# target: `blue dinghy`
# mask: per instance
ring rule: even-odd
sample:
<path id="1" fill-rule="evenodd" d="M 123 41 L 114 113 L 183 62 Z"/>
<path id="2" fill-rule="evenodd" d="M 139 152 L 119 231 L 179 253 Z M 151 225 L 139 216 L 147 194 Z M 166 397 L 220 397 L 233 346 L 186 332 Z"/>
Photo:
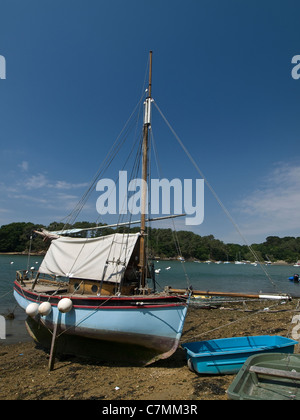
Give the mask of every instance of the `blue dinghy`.
<path id="1" fill-rule="evenodd" d="M 234 374 L 238 372 L 248 357 L 258 353 L 276 352 L 285 353 L 293 353 L 295 344 L 299 343 L 294 340 L 280 336 L 273 336 L 266 335 L 262 336 L 257 336 L 235 337 L 188 343 L 181 344 L 185 350 L 189 368 L 194 371 L 201 374 Z"/>

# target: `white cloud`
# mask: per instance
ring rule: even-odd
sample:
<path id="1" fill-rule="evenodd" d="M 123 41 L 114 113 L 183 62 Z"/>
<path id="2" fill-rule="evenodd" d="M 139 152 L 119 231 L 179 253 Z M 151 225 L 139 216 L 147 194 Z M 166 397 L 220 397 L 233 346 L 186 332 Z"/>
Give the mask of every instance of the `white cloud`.
<path id="1" fill-rule="evenodd" d="M 23 182 L 22 180 L 22 182 L 26 189 L 31 190 L 37 189 L 44 188 L 44 187 L 49 188 L 61 190 L 65 190 L 81 188 L 89 186 L 88 185 L 88 183 L 70 183 L 66 181 L 58 180 L 60 181 L 53 181 L 53 182 L 47 179 L 47 177 L 43 174 L 36 174 L 38 175 L 33 175 L 28 178 Z"/>
<path id="2" fill-rule="evenodd" d="M 29 164 L 28 161 L 22 161 L 22 163 L 18 165 L 23 171 L 27 172 L 29 168 Z"/>
<path id="3" fill-rule="evenodd" d="M 54 188 L 61 189 L 74 189 L 78 188 L 87 187 L 88 185 L 88 183 L 71 183 L 64 181 L 56 181 L 56 182 L 53 186 Z"/>
<path id="4" fill-rule="evenodd" d="M 49 183 L 47 179 L 44 174 L 40 174 L 36 175 L 33 175 L 24 182 L 25 187 L 30 190 L 41 188 L 47 186 Z"/>
<path id="5" fill-rule="evenodd" d="M 81 195 L 89 184 L 84 182 L 74 183 L 62 180 L 50 179 L 46 172 L 38 172 L 34 174 L 29 172 L 30 165 L 26 165 L 25 161 L 16 166 L 20 169 L 4 179 L 0 181 L 0 206 L 1 224 L 10 223 L 17 220 L 25 220 L 34 221 L 38 223 L 46 223 L 52 220 L 64 217 L 74 209 L 80 199 Z M 96 208 L 94 204 L 91 209 L 96 213 Z"/>
<path id="6" fill-rule="evenodd" d="M 253 235 L 264 234 L 265 236 L 272 235 L 289 235 L 300 236 L 300 166 L 293 165 L 284 163 L 280 163 L 263 181 L 260 187 L 254 191 L 238 203 L 236 211 L 241 212 L 243 221 L 240 225 L 244 234 Z"/>
<path id="7" fill-rule="evenodd" d="M 23 203 L 34 203 L 43 204 L 47 204 L 47 199 L 40 197 L 33 197 L 32 195 L 26 194 L 16 194 L 10 197 L 11 198 L 19 200 L 22 200 Z"/>

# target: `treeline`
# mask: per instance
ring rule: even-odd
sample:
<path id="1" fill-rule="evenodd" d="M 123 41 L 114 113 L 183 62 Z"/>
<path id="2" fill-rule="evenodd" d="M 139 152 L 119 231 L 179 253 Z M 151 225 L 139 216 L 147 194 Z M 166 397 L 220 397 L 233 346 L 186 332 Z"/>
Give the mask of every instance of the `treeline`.
<path id="1" fill-rule="evenodd" d="M 187 259 L 225 261 L 245 260 L 250 261 L 255 261 L 255 257 L 246 245 L 235 244 L 231 243 L 227 244 L 217 239 L 212 235 L 206 236 L 201 236 L 189 231 L 181 231 L 175 232 L 170 229 L 158 229 L 152 228 L 148 230 L 147 240 L 148 248 L 153 257 L 166 258 L 176 258 L 180 255 Z M 62 223 L 58 223 L 54 222 L 47 226 L 23 222 L 21 223 L 13 223 L 1 226 L 0 231 L 0 252 L 22 252 L 27 253 L 30 247 L 31 252 L 36 252 L 44 253 L 49 246 L 50 242 L 45 240 L 39 235 L 34 233 L 35 230 L 45 229 L 51 231 L 55 231 L 63 229 L 89 228 L 95 225 L 88 222 L 78 222 L 73 225 L 66 226 Z M 264 243 L 251 245 L 260 261 L 264 261 L 269 260 L 274 262 L 279 260 L 283 260 L 289 263 L 297 262 L 300 257 L 300 237 L 288 237 L 280 238 L 276 236 L 269 236 Z M 105 228 L 100 230 L 90 231 L 89 235 L 96 236 L 125 231 L 128 228 L 121 228 L 115 229 L 109 228 Z M 86 237 L 88 232 L 84 231 L 71 236 Z M 140 229 L 138 227 L 130 229 L 130 232 L 136 232 Z"/>

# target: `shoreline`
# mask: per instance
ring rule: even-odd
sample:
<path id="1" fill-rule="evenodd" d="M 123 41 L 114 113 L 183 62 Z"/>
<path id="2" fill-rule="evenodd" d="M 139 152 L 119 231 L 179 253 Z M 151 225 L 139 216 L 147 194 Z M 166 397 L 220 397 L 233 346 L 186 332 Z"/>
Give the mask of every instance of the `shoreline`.
<path id="1" fill-rule="evenodd" d="M 178 258 L 166 258 L 154 257 L 153 260 L 162 261 L 169 261 L 188 262 L 192 262 L 204 264 L 208 264 L 207 263 L 206 261 L 198 260 L 195 258 L 190 258 L 182 261 Z M 279 266 L 294 266 L 294 264 L 293 263 L 289 263 L 283 260 L 280 260 L 273 262 L 270 264 L 266 264 L 266 265 Z M 28 256 L 28 252 L 0 252 L 0 255 L 15 255 Z M 32 252 L 31 251 L 30 256 L 39 256 L 44 257 L 46 253 L 47 252 L 41 251 L 39 252 Z M 236 263 L 234 261 L 230 261 L 226 262 L 221 260 L 221 264 L 227 263 L 232 264 Z M 211 260 L 210 263 L 215 264 L 219 263 L 219 261 L 215 260 Z M 248 262 L 243 262 L 243 264 L 248 265 L 252 263 L 253 262 L 246 261 Z M 257 264 L 260 264 L 265 265 L 265 262 L 261 262 Z M 300 271 L 300 267 L 299 265 L 299 269 Z"/>
<path id="2" fill-rule="evenodd" d="M 13 400 L 32 400 L 118 400 L 228 400 L 226 391 L 236 375 L 200 375 L 190 371 L 187 365 L 184 351 L 180 348 L 169 358 L 145 367 L 128 366 L 106 361 L 101 362 L 64 356 L 55 360 L 54 371 L 48 372 L 49 353 L 37 345 L 32 341 L 6 345 L 0 340 L 0 376 L 1 380 L 0 399 Z M 297 298 L 293 301 L 284 303 L 271 301 L 244 301 L 226 303 L 217 307 L 212 306 L 202 307 L 193 306 L 189 309 L 182 336 L 181 342 L 195 341 L 245 335 L 289 335 L 293 326 L 291 322 L 293 316 L 299 312 Z M 295 353 L 299 353 L 298 344 L 295 349 Z"/>
<path id="3" fill-rule="evenodd" d="M 0 252 L 0 255 L 21 255 L 28 256 L 28 252 Z M 31 251 L 30 256 L 43 256 L 47 253 L 43 252 L 32 252 Z"/>

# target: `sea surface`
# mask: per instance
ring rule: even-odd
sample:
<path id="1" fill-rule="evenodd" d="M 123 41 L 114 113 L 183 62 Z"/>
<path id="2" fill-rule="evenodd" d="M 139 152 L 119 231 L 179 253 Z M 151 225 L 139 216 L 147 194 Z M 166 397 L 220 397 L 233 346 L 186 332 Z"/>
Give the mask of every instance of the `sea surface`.
<path id="1" fill-rule="evenodd" d="M 249 264 L 245 265 L 206 263 L 171 261 L 155 261 L 155 269 L 160 270 L 156 277 L 158 288 L 160 290 L 167 286 L 184 289 L 191 285 L 194 290 L 226 292 L 249 293 L 253 294 L 262 293 L 285 293 L 295 297 L 300 297 L 300 284 L 295 284 L 287 279 L 295 273 L 300 273 L 300 267 L 271 265 L 254 266 Z M 16 271 L 34 267 L 37 270 L 44 257 L 36 256 L 31 257 L 16 255 L 0 255 L 0 314 L 4 315 L 14 311 L 15 319 L 5 321 L 6 331 L 6 339 L 0 339 L 0 344 L 8 344 L 31 340 L 26 330 L 24 322 L 26 318 L 25 312 L 17 305 L 13 295 L 13 285 Z"/>

